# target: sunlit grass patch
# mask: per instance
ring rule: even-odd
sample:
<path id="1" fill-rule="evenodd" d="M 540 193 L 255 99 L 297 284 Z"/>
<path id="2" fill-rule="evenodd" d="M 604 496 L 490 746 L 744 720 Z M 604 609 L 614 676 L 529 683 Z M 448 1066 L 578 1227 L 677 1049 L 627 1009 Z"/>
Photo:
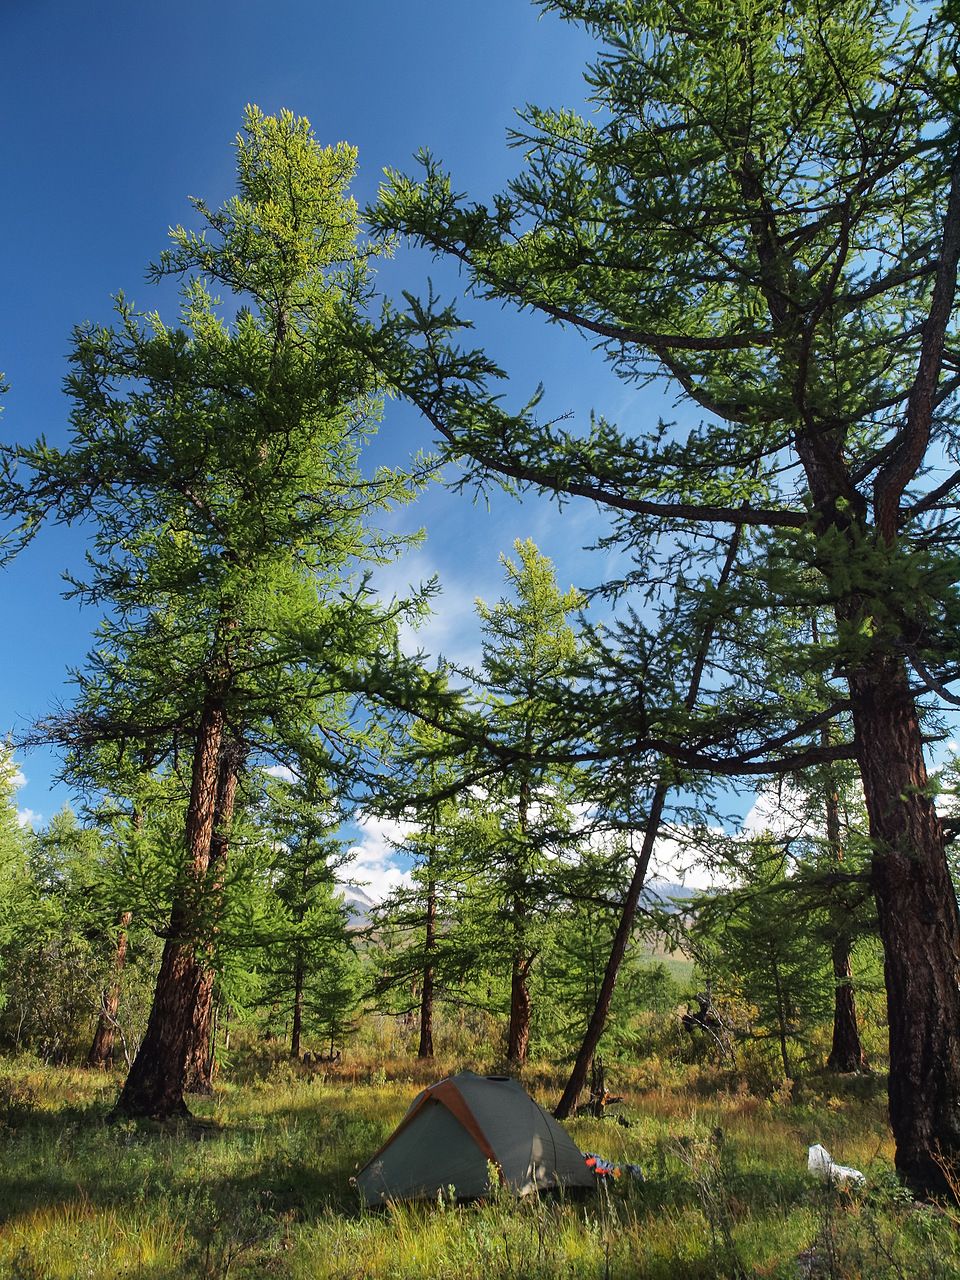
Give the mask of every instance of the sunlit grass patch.
<path id="1" fill-rule="evenodd" d="M 829 1260 L 828 1280 L 959 1277 L 957 1218 L 934 1207 L 916 1207 L 892 1175 L 892 1150 L 883 1117 L 882 1084 L 815 1076 L 795 1090 L 759 1097 L 715 1069 L 683 1069 L 653 1092 L 637 1086 L 643 1072 L 624 1069 L 615 1082 L 624 1100 L 602 1120 L 582 1114 L 565 1124 L 577 1145 L 622 1165 L 640 1165 L 645 1179 L 610 1178 L 597 1194 L 580 1199 L 558 1195 L 519 1201 L 504 1191 L 467 1205 L 448 1194 L 428 1203 L 391 1205 L 379 1212 L 361 1209 L 349 1179 L 391 1132 L 422 1085 L 444 1074 L 444 1068 L 402 1061 L 361 1063 L 345 1077 L 276 1063 L 243 1082 L 224 1077 L 210 1098 L 193 1101 L 194 1119 L 172 1124 L 107 1120 L 117 1083 L 96 1073 L 62 1072 L 25 1063 L 0 1063 L 10 1119 L 0 1124 L 0 1280 L 113 1280 L 124 1275 L 149 1280 L 244 1280 L 270 1275 L 322 1280 L 382 1277 L 476 1280 L 553 1277 L 621 1277 L 639 1280 L 705 1280 L 758 1275 L 797 1280 L 798 1259 Z M 806 1170 L 807 1145 L 821 1140 L 838 1160 L 865 1169 L 867 1189 L 843 1193 L 812 1181 Z M 523 1081 L 548 1106 L 563 1083 L 556 1069 L 539 1062 Z"/>

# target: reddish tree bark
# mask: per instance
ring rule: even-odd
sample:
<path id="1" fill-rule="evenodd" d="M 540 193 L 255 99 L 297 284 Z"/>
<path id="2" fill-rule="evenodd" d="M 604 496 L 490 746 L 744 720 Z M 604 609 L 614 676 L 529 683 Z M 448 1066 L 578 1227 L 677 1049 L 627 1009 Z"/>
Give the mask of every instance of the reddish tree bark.
<path id="1" fill-rule="evenodd" d="M 223 744 L 219 765 L 216 805 L 206 877 L 207 885 L 205 896 L 208 904 L 215 904 L 221 895 L 229 848 L 230 833 L 242 752 L 242 746 L 234 739 L 226 739 Z M 215 972 L 210 961 L 213 949 L 212 942 L 206 942 L 203 952 L 207 962 L 198 985 L 197 1002 L 193 1022 L 193 1039 L 187 1066 L 186 1091 L 193 1094 L 210 1095 L 213 1085 L 214 1047 L 212 1036 L 214 1017 L 214 998 Z"/>
<path id="2" fill-rule="evenodd" d="M 174 902 L 145 1036 L 113 1112 L 115 1116 L 152 1116 L 162 1119 L 189 1113 L 184 1100 L 187 1062 L 194 1039 L 194 1018 L 204 971 L 196 957 L 197 929 L 213 831 L 224 720 L 218 700 L 209 698 L 202 711 L 194 756 L 190 800 L 185 829 L 185 874 L 182 892 Z"/>
<path id="3" fill-rule="evenodd" d="M 960 1152 L 960 914 L 944 851 L 942 831 L 928 787 L 919 717 L 902 663 L 892 657 L 874 662 L 872 670 L 849 677 L 857 752 L 866 796 L 874 849 L 871 874 L 883 944 L 890 1042 L 889 1105 L 891 1124 L 896 1140 L 896 1167 L 920 1191 L 949 1191 L 936 1157 L 939 1150 L 952 1159 Z"/>
<path id="4" fill-rule="evenodd" d="M 117 1014 L 121 989 L 121 978 L 125 963 L 128 945 L 127 928 L 132 918 L 132 911 L 120 912 L 117 924 L 116 947 L 113 965 L 113 983 L 102 993 L 101 1007 L 96 1030 L 87 1061 L 88 1066 L 111 1070 L 114 1063 Z"/>
<path id="5" fill-rule="evenodd" d="M 835 982 L 834 1015 L 832 1046 L 826 1064 L 829 1069 L 845 1073 L 868 1069 L 869 1065 L 860 1038 L 853 982 L 849 939 L 842 935 L 836 939 L 832 948 L 832 963 Z"/>
<path id="6" fill-rule="evenodd" d="M 533 958 L 519 949 L 514 952 L 512 961 L 510 1018 L 508 1037 L 507 1056 L 509 1061 L 521 1064 L 526 1061 L 530 1034 L 531 1004 L 528 981 Z"/>
<path id="7" fill-rule="evenodd" d="M 879 593 L 866 600 L 841 576 L 834 585 L 828 559 L 822 568 L 829 586 L 836 588 L 838 622 L 875 638 L 873 649 L 853 663 L 847 677 L 857 756 L 862 778 L 873 846 L 871 877 L 884 949 L 890 1049 L 889 1113 L 896 1144 L 896 1167 L 920 1193 L 950 1192 L 936 1153 L 954 1161 L 960 1154 L 960 918 L 944 849 L 943 833 L 929 791 L 917 705 L 901 655 L 907 646 L 903 618 L 890 611 L 890 602 Z M 843 435 L 814 424 L 805 401 L 805 388 L 798 388 L 797 409 L 801 428 L 794 441 L 824 533 L 829 529 L 850 539 L 852 564 L 863 544 L 895 554 L 901 531 L 903 497 L 925 463 L 938 396 L 946 334 L 953 311 L 960 257 L 960 149 L 954 154 L 940 246 L 914 379 L 897 435 L 872 480 L 873 522 L 868 523 L 868 497 L 858 490 L 845 460 Z M 784 293 L 769 306 L 774 321 L 786 320 Z"/>

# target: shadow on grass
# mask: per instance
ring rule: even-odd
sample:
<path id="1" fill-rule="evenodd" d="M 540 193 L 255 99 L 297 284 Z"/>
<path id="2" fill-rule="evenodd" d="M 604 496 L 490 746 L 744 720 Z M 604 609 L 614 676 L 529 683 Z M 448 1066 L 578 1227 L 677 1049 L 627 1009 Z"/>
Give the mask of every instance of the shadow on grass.
<path id="1" fill-rule="evenodd" d="M 109 1120 L 109 1107 L 99 1103 L 84 1107 L 68 1107 L 55 1112 L 39 1109 L 11 1124 L 0 1124 L 0 1224 L 28 1215 L 58 1210 L 64 1213 L 138 1209 L 150 1214 L 155 1208 L 182 1218 L 188 1225 L 212 1214 L 219 1221 L 225 1206 L 245 1206 L 257 1219 L 282 1217 L 305 1222 L 328 1211 L 354 1213 L 358 1203 L 348 1183 L 361 1152 L 376 1148 L 382 1126 L 337 1111 L 306 1124 L 300 1107 L 269 1115 L 269 1125 L 259 1115 L 225 1125 L 204 1117 L 179 1118 L 170 1122 Z M 350 1129 L 354 1143 L 345 1144 Z"/>

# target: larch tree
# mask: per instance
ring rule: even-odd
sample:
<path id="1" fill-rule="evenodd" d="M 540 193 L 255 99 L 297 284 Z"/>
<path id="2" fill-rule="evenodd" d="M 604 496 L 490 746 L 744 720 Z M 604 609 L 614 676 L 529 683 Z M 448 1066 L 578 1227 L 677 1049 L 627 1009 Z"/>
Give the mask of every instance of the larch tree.
<path id="1" fill-rule="evenodd" d="M 826 1066 L 844 1074 L 870 1068 L 861 1042 L 857 1010 L 853 956 L 854 942 L 866 932 L 874 932 L 876 923 L 871 901 L 869 877 L 870 848 L 860 780 L 852 763 L 829 762 L 795 779 L 784 795 L 783 807 L 792 811 L 800 825 L 798 870 L 808 891 L 809 909 L 819 910 L 825 924 L 813 938 L 829 950 L 834 979 L 833 1028 L 831 1047 Z M 791 857 L 797 856 L 792 845 Z"/>
<path id="2" fill-rule="evenodd" d="M 333 835 L 344 818 L 333 796 L 321 785 L 311 785 L 309 780 L 272 779 L 267 788 L 267 804 L 261 819 L 273 845 L 267 866 L 274 925 L 269 944 L 264 947 L 258 965 L 261 985 L 260 1004 L 271 1005 L 282 1018 L 289 1018 L 291 1059 L 300 1059 L 303 1033 L 328 1016 L 331 984 L 327 975 L 339 966 L 339 954 L 348 950 L 344 907 L 337 890 L 336 873 L 346 863 L 345 845 Z"/>
<path id="3" fill-rule="evenodd" d="M 578 774 L 573 766 L 539 763 L 533 758 L 553 732 L 551 712 L 557 702 L 573 696 L 587 644 L 570 620 L 587 605 L 577 589 L 559 590 L 553 563 L 529 540 L 515 543 L 517 560 L 501 557 L 513 595 L 490 606 L 476 602 L 482 630 L 482 667 L 472 677 L 480 696 L 486 741 L 480 748 L 481 761 L 488 749 L 509 763 L 461 798 L 465 813 L 459 831 L 460 848 L 473 867 L 473 909 L 485 913 L 491 948 L 502 952 L 510 974 L 510 1009 L 506 1053 L 508 1060 L 522 1063 L 527 1057 L 531 1022 L 530 978 L 540 949 L 541 922 L 559 892 L 569 861 L 575 859 L 577 842 L 583 839 L 583 795 L 577 790 Z"/>
<path id="4" fill-rule="evenodd" d="M 509 1004 L 506 1057 L 521 1064 L 527 1056 L 531 1024 L 531 974 L 549 930 L 544 920 L 586 865 L 581 856 L 589 840 L 582 772 L 568 761 L 549 758 L 558 741 L 566 752 L 568 708 L 577 701 L 579 680 L 593 642 L 589 630 L 573 621 L 587 603 L 578 589 L 559 590 L 552 562 L 530 541 L 516 541 L 517 560 L 502 556 L 511 595 L 492 606 L 476 601 L 483 641 L 480 669 L 442 664 L 434 685 L 447 691 L 456 678 L 464 687 L 444 708 L 403 704 L 415 723 L 390 763 L 396 777 L 382 786 L 376 807 L 416 829 L 404 846 L 421 857 L 412 887 L 397 891 L 384 913 L 393 926 L 392 937 L 425 927 L 423 944 L 397 946 L 383 968 L 378 988 L 389 992 L 423 972 L 423 994 L 432 1000 L 439 972 L 448 991 L 453 980 L 488 988 L 482 1007 L 499 1005 L 500 985 L 506 982 Z"/>
<path id="5" fill-rule="evenodd" d="M 715 959 L 712 976 L 726 981 L 727 989 L 758 1009 L 759 1026 L 752 1033 L 762 1039 L 773 1037 L 777 1040 L 785 1079 L 797 1079 L 797 1068 L 789 1049 L 790 1041 L 801 1043 L 825 1017 L 834 997 L 830 956 L 814 937 L 825 913 L 824 904 L 800 899 L 787 880 L 789 857 L 784 842 L 767 833 L 751 840 L 740 851 L 737 888 L 724 892 L 709 892 L 694 898 L 690 913 L 692 935 L 711 946 Z"/>
<path id="6" fill-rule="evenodd" d="M 28 931 L 32 899 L 31 878 L 27 861 L 27 837 L 18 820 L 16 801 L 17 779 L 19 768 L 9 747 L 5 745 L 0 748 L 0 1011 L 6 1002 L 6 971 L 10 965 L 18 938 Z"/>
<path id="7" fill-rule="evenodd" d="M 368 808 L 398 820 L 403 833 L 394 846 L 404 857 L 412 859 L 408 883 L 399 884 L 378 907 L 372 919 L 376 973 L 371 990 L 379 1005 L 387 995 L 392 1013 L 408 1018 L 419 1012 L 418 1058 L 434 1058 L 434 1027 L 437 1005 L 459 984 L 475 976 L 482 966 L 470 933 L 459 928 L 458 906 L 464 895 L 468 874 L 460 850 L 461 805 L 458 796 L 466 786 L 463 762 L 456 758 L 455 745 L 433 726 L 414 719 L 391 759 L 391 776 L 367 802 Z"/>
<path id="8" fill-rule="evenodd" d="M 177 842 L 173 834 L 182 824 L 186 801 L 185 790 L 175 770 L 149 772 L 140 753 L 131 742 L 106 742 L 68 758 L 63 768 L 86 797 L 86 822 L 101 832 L 105 843 L 101 871 L 103 904 L 110 921 L 103 925 L 110 935 L 112 958 L 101 989 L 99 1016 L 87 1060 L 90 1067 L 111 1068 L 114 1063 L 118 1032 L 124 1039 L 119 1014 L 131 952 L 131 931 L 137 936 L 131 953 L 136 961 L 145 937 L 155 940 L 165 930 L 172 898 L 170 887 L 179 872 L 171 846 Z M 124 1055 L 130 1060 L 130 1045 L 124 1042 Z"/>
<path id="9" fill-rule="evenodd" d="M 379 420 L 379 389 L 371 364 L 344 341 L 349 319 L 369 302 L 373 251 L 358 240 L 357 210 L 347 192 L 357 155 L 346 143 L 323 150 L 305 120 L 248 109 L 236 150 L 238 194 L 217 210 L 193 201 L 205 226 L 199 234 L 179 227 L 150 275 L 182 279 L 181 323 L 167 326 L 156 313 L 139 314 L 120 296 L 115 325 L 86 324 L 75 331 L 69 379 L 72 437 L 66 450 L 42 442 L 7 451 L 7 480 L 31 530 L 44 520 L 93 525 L 88 575 L 73 587 L 79 598 L 110 610 L 79 683 L 78 701 L 44 727 L 77 761 L 103 741 L 135 742 L 148 764 L 180 771 L 187 798 L 163 957 L 146 1034 L 116 1107 L 119 1114 L 169 1116 L 182 1112 L 186 1070 L 209 992 L 209 942 L 215 931 L 238 774 L 243 762 L 307 750 L 316 769 L 336 772 L 361 751 L 362 736 L 351 699 L 367 663 L 393 645 L 402 605 L 381 606 L 366 586 L 366 570 L 394 558 L 409 539 L 377 533 L 375 513 L 411 500 L 430 472 L 429 461 L 363 475 L 359 456 Z M 212 289 L 227 291 L 222 308 Z"/>
<path id="10" fill-rule="evenodd" d="M 623 594 L 647 580 L 683 595 L 684 547 L 703 556 L 736 525 L 745 530 L 734 608 L 761 635 L 783 610 L 833 614 L 835 640 L 792 650 L 793 671 L 812 670 L 831 693 L 825 705 L 753 675 L 715 633 L 710 680 L 692 709 L 646 705 L 628 749 L 661 751 L 680 767 L 753 778 L 854 753 L 862 776 L 872 842 L 870 873 L 885 955 L 890 1051 L 889 1102 L 898 1170 L 920 1191 L 946 1189 L 937 1159 L 960 1156 L 960 921 L 925 763 L 923 706 L 952 704 L 957 676 L 960 345 L 954 313 L 960 241 L 960 137 L 955 30 L 948 10 L 903 8 L 889 0 L 796 0 L 774 7 L 751 0 L 542 0 L 541 7 L 589 28 L 600 48 L 587 76 L 596 114 L 527 108 L 513 140 L 526 159 L 523 173 L 489 206 L 469 204 L 430 156 L 417 179 L 392 174 L 370 219 L 386 235 L 400 233 L 463 264 L 473 292 L 583 332 L 630 384 L 662 380 L 694 411 L 682 424 L 543 423 L 532 408 L 510 415 L 490 387 L 501 372 L 483 353 L 465 351 L 448 339 L 460 322 L 455 308 L 413 301 L 388 344 L 375 333 L 369 342 L 391 379 L 426 411 L 453 455 L 473 459 L 473 474 L 594 501 L 611 513 L 611 538 L 637 555 L 637 569 L 620 583 Z M 820 741 L 821 726 L 844 711 L 853 723 L 853 746 Z"/>

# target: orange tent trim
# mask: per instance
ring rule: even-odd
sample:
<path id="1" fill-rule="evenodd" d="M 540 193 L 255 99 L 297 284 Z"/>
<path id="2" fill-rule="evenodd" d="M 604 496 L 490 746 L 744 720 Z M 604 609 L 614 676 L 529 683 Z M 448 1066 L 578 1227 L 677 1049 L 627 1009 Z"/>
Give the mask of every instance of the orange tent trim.
<path id="1" fill-rule="evenodd" d="M 387 1140 L 366 1163 L 371 1165 L 428 1103 L 434 1100 L 444 1105 L 463 1126 L 474 1140 L 489 1162 L 495 1166 L 501 1186 L 507 1184 L 501 1166 L 470 1108 L 452 1079 L 445 1079 L 427 1088 L 418 1103 L 412 1108 Z"/>

